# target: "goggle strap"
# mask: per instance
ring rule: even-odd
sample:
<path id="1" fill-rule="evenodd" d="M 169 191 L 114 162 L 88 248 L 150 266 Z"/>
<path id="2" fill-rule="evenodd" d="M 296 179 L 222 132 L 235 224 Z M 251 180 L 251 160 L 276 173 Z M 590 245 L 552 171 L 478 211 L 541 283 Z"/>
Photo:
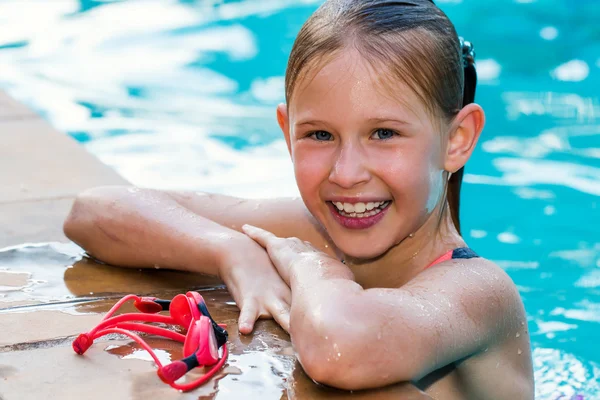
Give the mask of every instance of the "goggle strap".
<path id="1" fill-rule="evenodd" d="M 115 325 L 114 327 L 118 328 L 125 329 L 132 331 L 141 332 L 149 334 L 163 337 L 183 343 L 185 342 L 185 337 L 184 335 L 171 330 L 151 325 L 134 323 L 128 322 L 122 322 Z"/>
<path id="2" fill-rule="evenodd" d="M 189 391 L 195 389 L 205 383 L 209 380 L 222 368 L 226 361 L 228 356 L 228 352 L 227 345 L 222 346 L 222 355 L 218 362 L 206 373 L 202 376 L 196 380 L 186 384 L 169 383 L 170 386 L 178 390 Z"/>
<path id="3" fill-rule="evenodd" d="M 173 318 L 169 316 L 152 314 L 136 313 L 127 313 L 105 319 L 93 329 L 88 334 L 92 336 L 99 330 L 124 322 L 138 321 L 147 322 L 152 322 L 168 324 L 178 324 Z"/>
<path id="4" fill-rule="evenodd" d="M 188 372 L 194 368 L 200 366 L 196 355 L 195 353 L 191 355 L 180 360 L 181 362 L 185 363 L 187 367 L 187 371 L 185 372 Z"/>
<path id="5" fill-rule="evenodd" d="M 178 390 L 189 391 L 199 387 L 213 377 L 218 370 L 225 364 L 228 356 L 228 352 L 227 345 L 223 345 L 222 355 L 218 362 L 206 373 L 201 377 L 194 381 L 184 384 L 178 384 L 174 382 L 166 382 L 172 387 Z M 161 372 L 165 366 L 160 361 L 151 347 L 142 339 L 136 334 L 120 328 L 107 328 L 97 332 L 95 338 L 96 338 L 113 333 L 126 335 L 135 341 L 150 354 L 158 368 L 157 372 L 162 381 Z M 187 367 L 188 364 L 183 360 L 175 362 L 185 362 Z"/>
<path id="6" fill-rule="evenodd" d="M 171 300 L 154 299 L 154 302 L 158 304 L 162 307 L 162 311 L 169 311 L 171 302 Z"/>
<path id="7" fill-rule="evenodd" d="M 108 312 L 104 317 L 102 320 L 103 321 L 112 317 L 115 312 L 126 302 L 130 300 L 140 301 L 141 299 L 140 297 L 136 295 L 131 294 L 124 297 L 117 302 Z"/>
<path id="8" fill-rule="evenodd" d="M 92 345 L 93 340 L 108 334 L 119 334 L 127 336 L 139 344 L 144 350 L 148 352 L 158 367 L 158 375 L 163 379 L 161 373 L 164 367 L 151 347 L 140 337 L 131 331 L 136 331 L 164 337 L 181 342 L 185 342 L 185 336 L 173 331 L 151 325 L 136 323 L 131 321 L 153 322 L 177 325 L 178 324 L 172 317 L 152 314 L 134 313 L 123 314 L 113 317 L 114 313 L 126 302 L 130 300 L 141 302 L 143 298 L 135 295 L 127 295 L 118 301 L 109 311 L 97 326 L 88 333 L 79 335 L 73 342 L 73 348 L 78 354 L 82 354 Z M 226 343 L 228 335 L 225 324 L 217 324 L 212 318 L 204 302 L 197 304 L 199 311 L 210 319 L 217 341 L 219 348 L 222 348 L 222 355 L 218 362 L 206 373 L 196 380 L 186 384 L 178 384 L 174 382 L 165 382 L 177 390 L 186 391 L 193 390 L 211 379 L 219 369 L 223 367 L 228 357 L 228 351 Z M 188 371 L 198 366 L 197 356 L 195 354 L 170 364 L 184 364 Z M 152 299 L 156 304 L 160 305 L 164 312 L 170 309 L 171 300 Z M 82 349 L 77 349 L 80 344 Z"/>

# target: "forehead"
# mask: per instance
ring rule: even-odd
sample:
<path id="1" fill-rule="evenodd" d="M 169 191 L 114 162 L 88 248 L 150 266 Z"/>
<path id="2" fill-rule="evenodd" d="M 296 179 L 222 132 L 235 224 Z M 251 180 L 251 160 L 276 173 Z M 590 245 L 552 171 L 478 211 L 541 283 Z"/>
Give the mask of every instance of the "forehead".
<path id="1" fill-rule="evenodd" d="M 428 118 L 427 111 L 418 96 L 402 80 L 390 75 L 390 70 L 386 68 L 383 62 L 378 61 L 377 70 L 356 50 L 350 50 L 346 49 L 323 65 L 314 66 L 303 76 L 299 79 L 289 105 L 290 118 L 297 120 L 317 117 L 322 118 L 325 114 L 332 118 L 342 118 L 346 119 L 350 116 L 358 118 L 383 118 L 390 117 L 399 118 L 416 123 L 426 123 Z"/>

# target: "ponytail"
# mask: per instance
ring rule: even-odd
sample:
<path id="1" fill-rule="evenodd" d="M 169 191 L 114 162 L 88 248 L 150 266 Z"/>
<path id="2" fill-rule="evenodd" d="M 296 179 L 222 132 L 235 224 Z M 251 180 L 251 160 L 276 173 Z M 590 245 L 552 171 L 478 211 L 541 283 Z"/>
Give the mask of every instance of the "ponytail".
<path id="1" fill-rule="evenodd" d="M 460 38 L 460 42 L 464 67 L 464 84 L 463 107 L 474 102 L 476 89 L 477 79 L 475 64 L 475 53 L 472 44 Z M 460 194 L 464 171 L 464 166 L 452 174 L 448 182 L 447 193 L 447 197 L 452 219 L 457 231 L 461 233 L 459 216 L 460 204 Z"/>

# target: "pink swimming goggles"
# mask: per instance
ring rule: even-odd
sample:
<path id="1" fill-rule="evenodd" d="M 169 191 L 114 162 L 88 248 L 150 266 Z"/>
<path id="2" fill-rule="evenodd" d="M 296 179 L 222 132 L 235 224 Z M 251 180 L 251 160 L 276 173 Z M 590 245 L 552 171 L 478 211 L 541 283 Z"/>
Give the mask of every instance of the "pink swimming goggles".
<path id="1" fill-rule="evenodd" d="M 80 334 L 71 344 L 76 354 L 83 355 L 92 344 L 95 339 L 110 334 L 121 334 L 129 337 L 141 345 L 152 357 L 158 367 L 157 373 L 161 380 L 177 390 L 187 391 L 195 389 L 210 379 L 224 364 L 228 356 L 227 345 L 228 334 L 224 325 L 219 325 L 213 320 L 201 295 L 196 292 L 189 292 L 174 297 L 172 301 L 158 299 L 151 297 L 139 297 L 135 295 L 127 295 L 115 304 L 98 325 L 89 332 Z M 178 341 L 184 344 L 183 350 L 184 358 L 164 366 L 150 347 L 143 339 L 132 331 L 142 332 L 167 338 Z M 208 372 L 199 378 L 191 382 L 183 384 L 174 383 L 189 371 L 200 366 L 213 366 Z M 134 300 L 134 306 L 142 313 L 130 313 L 112 316 L 128 300 Z M 150 322 L 182 326 L 188 330 L 185 335 L 154 325 L 146 324 Z M 156 314 L 162 311 L 169 311 L 170 316 Z M 219 359 L 219 350 L 223 348 L 221 357 Z"/>

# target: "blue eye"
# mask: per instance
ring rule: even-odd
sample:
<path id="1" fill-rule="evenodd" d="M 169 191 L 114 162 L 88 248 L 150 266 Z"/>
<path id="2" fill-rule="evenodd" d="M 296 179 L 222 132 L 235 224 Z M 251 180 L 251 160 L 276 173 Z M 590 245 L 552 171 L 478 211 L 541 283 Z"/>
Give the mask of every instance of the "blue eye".
<path id="1" fill-rule="evenodd" d="M 384 140 L 389 139 L 396 135 L 397 134 L 393 131 L 388 129 L 378 129 L 373 133 L 372 137 L 373 139 L 375 135 L 379 140 Z"/>
<path id="2" fill-rule="evenodd" d="M 329 132 L 323 131 L 317 131 L 312 133 L 308 136 L 310 136 L 314 137 L 317 141 L 328 141 L 332 140 L 332 136 Z"/>

